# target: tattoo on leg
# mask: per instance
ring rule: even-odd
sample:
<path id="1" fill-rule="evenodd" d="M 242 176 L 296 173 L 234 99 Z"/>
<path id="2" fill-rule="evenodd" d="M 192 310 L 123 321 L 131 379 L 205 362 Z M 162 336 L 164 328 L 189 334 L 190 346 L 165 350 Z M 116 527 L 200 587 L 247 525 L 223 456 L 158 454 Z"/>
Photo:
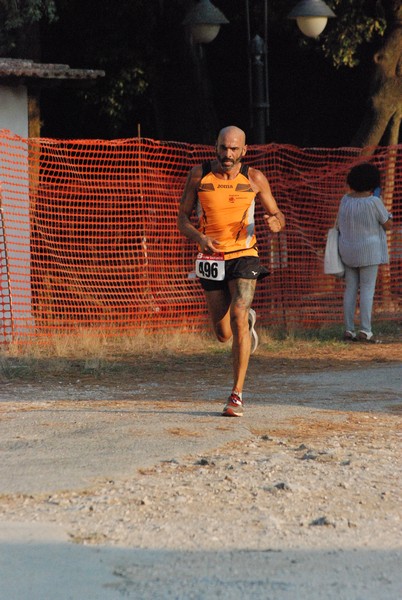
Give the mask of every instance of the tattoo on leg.
<path id="1" fill-rule="evenodd" d="M 256 280 L 243 279 L 235 280 L 237 284 L 236 287 L 236 298 L 237 302 L 243 303 L 246 308 L 250 308 L 254 297 L 255 290 L 256 284 Z"/>

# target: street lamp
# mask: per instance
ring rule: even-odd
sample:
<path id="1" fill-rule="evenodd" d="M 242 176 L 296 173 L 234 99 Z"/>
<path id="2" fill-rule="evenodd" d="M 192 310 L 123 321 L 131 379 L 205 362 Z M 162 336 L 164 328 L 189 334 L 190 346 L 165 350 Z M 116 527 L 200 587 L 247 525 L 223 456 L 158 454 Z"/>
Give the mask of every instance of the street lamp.
<path id="1" fill-rule="evenodd" d="M 211 3 L 210 0 L 199 0 L 186 15 L 182 24 L 189 29 L 194 44 L 203 44 L 212 42 L 215 39 L 219 32 L 221 25 L 229 23 L 228 19 L 224 16 L 222 12 Z"/>
<path id="2" fill-rule="evenodd" d="M 301 0 L 288 15 L 288 19 L 295 19 L 299 28 L 305 36 L 315 38 L 319 36 L 325 28 L 329 17 L 330 19 L 336 16 L 334 12 L 321 0 Z"/>
<path id="3" fill-rule="evenodd" d="M 247 36 L 249 52 L 249 92 L 250 126 L 254 144 L 264 144 L 266 139 L 266 129 L 269 124 L 269 102 L 268 79 L 267 42 L 268 0 L 264 0 L 264 28 L 263 37 L 256 35 L 251 41 L 250 32 L 250 19 L 249 0 L 245 0 L 246 13 Z M 230 23 L 224 14 L 208 0 L 198 0 L 185 16 L 183 24 L 190 33 L 192 42 L 198 49 L 196 62 L 200 63 L 203 58 L 202 44 L 210 43 L 215 39 L 219 32 L 221 25 Z M 288 15 L 288 19 L 295 19 L 299 28 L 305 36 L 315 38 L 319 36 L 325 28 L 328 19 L 336 16 L 323 0 L 301 0 Z M 198 64 L 196 69 L 200 87 L 206 97 L 208 95 L 204 89 L 205 79 L 201 73 L 201 64 Z"/>
<path id="4" fill-rule="evenodd" d="M 219 32 L 221 25 L 228 24 L 229 22 L 222 12 L 212 4 L 210 0 L 199 0 L 187 13 L 182 23 L 185 27 L 189 35 L 190 41 L 190 54 L 192 58 L 194 68 L 193 73 L 197 91 L 197 100 L 199 104 L 199 109 L 204 115 L 200 122 L 201 135 L 204 143 L 209 143 L 211 140 L 211 136 L 217 129 L 218 125 L 216 113 L 214 107 L 213 97 L 206 63 L 204 55 L 204 49 L 203 45 L 211 42 L 215 39 Z"/>
<path id="5" fill-rule="evenodd" d="M 254 144 L 264 144 L 266 139 L 266 129 L 269 124 L 269 101 L 267 47 L 267 30 L 268 0 L 264 0 L 264 32 L 263 37 L 256 35 L 251 41 L 250 36 L 250 23 L 249 0 L 245 0 L 246 4 L 247 31 L 249 50 L 249 70 L 250 126 Z M 288 15 L 288 19 L 295 19 L 299 28 L 306 36 L 315 38 L 324 30 L 328 19 L 336 16 L 323 0 L 301 0 Z"/>

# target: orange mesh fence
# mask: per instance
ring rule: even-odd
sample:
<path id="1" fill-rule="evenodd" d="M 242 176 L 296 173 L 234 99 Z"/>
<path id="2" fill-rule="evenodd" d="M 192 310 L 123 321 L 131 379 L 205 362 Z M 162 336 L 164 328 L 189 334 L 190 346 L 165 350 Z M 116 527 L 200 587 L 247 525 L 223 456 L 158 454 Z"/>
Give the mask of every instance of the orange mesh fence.
<path id="1" fill-rule="evenodd" d="M 84 140 L 21 139 L 3 130 L 0 134 L 0 338 L 39 336 L 86 327 L 96 327 L 108 332 L 172 329 L 199 331 L 207 324 L 205 301 L 198 281 L 192 277 L 196 248 L 177 231 L 176 220 L 179 201 L 189 168 L 214 155 L 213 147 L 138 138 L 112 141 Z M 263 224 L 261 209 L 257 207 L 256 221 L 261 260 L 270 270 L 270 276 L 258 284 L 254 304 L 261 325 L 282 327 L 288 330 L 297 327 L 319 327 L 342 322 L 343 281 L 323 274 L 323 256 L 327 229 L 334 223 L 340 198 L 345 190 L 345 175 L 352 165 L 362 160 L 361 149 L 307 149 L 271 144 L 249 147 L 247 162 L 263 171 L 269 178 L 274 195 L 287 218 L 287 229 L 279 235 L 271 235 Z M 401 320 L 402 282 L 402 146 L 374 148 L 372 159 L 387 177 L 382 199 L 394 216 L 394 230 L 388 234 L 391 264 L 381 267 L 376 290 L 374 316 L 378 320 Z"/>

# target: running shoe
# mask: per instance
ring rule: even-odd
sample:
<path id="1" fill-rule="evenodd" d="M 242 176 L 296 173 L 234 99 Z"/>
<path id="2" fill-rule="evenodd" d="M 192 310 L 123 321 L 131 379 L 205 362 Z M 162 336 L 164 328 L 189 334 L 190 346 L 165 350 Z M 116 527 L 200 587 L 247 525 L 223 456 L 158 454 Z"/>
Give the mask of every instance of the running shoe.
<path id="1" fill-rule="evenodd" d="M 250 353 L 253 354 L 257 348 L 258 346 L 259 341 L 257 333 L 255 330 L 256 317 L 256 313 L 251 307 L 249 310 L 249 314 L 248 318 L 249 328 L 251 339 L 251 349 Z"/>
<path id="2" fill-rule="evenodd" d="M 235 392 L 232 392 L 228 399 L 226 404 L 223 410 L 222 416 L 235 417 L 239 417 L 243 416 L 243 402 Z"/>

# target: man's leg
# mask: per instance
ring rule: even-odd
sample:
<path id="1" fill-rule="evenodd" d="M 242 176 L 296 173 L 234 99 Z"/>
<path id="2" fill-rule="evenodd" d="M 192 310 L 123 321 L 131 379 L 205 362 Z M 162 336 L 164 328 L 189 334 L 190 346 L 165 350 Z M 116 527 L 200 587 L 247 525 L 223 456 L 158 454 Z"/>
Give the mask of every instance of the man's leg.
<path id="1" fill-rule="evenodd" d="M 229 282 L 229 287 L 231 294 L 230 317 L 231 328 L 233 335 L 232 358 L 233 356 L 233 391 L 242 393 L 249 362 L 251 345 L 250 333 L 248 320 L 249 312 L 254 296 L 256 285 L 256 280 L 244 279 L 236 279 Z"/>
<path id="2" fill-rule="evenodd" d="M 231 304 L 231 296 L 228 286 L 222 289 L 209 291 L 205 292 L 208 311 L 215 335 L 220 342 L 226 342 L 232 338 L 232 333 L 230 321 L 230 313 L 229 309 Z"/>
<path id="3" fill-rule="evenodd" d="M 242 393 L 250 356 L 251 342 L 249 324 L 249 311 L 254 295 L 257 280 L 237 279 L 228 282 L 228 286 L 221 290 L 206 291 L 206 299 L 209 313 L 216 337 L 220 342 L 225 342 L 233 338 L 232 352 L 233 368 L 233 384 L 232 393 L 222 413 L 226 416 L 242 416 L 243 412 L 242 403 Z"/>

